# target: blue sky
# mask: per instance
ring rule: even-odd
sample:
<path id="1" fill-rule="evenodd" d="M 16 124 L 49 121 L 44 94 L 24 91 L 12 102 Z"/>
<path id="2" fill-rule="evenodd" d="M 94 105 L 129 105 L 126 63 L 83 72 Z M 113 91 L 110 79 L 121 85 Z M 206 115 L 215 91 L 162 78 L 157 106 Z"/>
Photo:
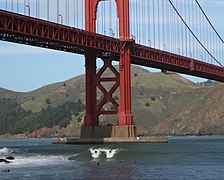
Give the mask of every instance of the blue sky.
<path id="1" fill-rule="evenodd" d="M 17 44 L 0 41 L 0 87 L 8 89 L 15 91 L 23 92 L 27 92 L 41 87 L 45 85 L 66 80 L 76 76 L 84 73 L 84 57 L 79 55 L 57 51 L 52 50 L 44 49 Z M 210 19 L 222 37 L 224 37 L 224 24 L 223 20 L 224 16 L 224 0 L 199 0 L 200 3 Z M 191 77 L 187 77 L 196 82 L 199 81 L 203 81 L 202 79 Z"/>

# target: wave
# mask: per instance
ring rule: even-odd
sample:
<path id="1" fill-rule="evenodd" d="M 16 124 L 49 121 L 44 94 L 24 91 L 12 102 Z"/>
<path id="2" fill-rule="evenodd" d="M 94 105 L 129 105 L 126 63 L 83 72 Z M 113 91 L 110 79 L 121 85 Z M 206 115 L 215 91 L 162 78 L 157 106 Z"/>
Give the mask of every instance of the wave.
<path id="1" fill-rule="evenodd" d="M 0 155 L 8 155 L 12 152 L 7 148 L 5 147 L 1 149 L 0 150 Z"/>
<path id="2" fill-rule="evenodd" d="M 22 150 L 18 148 L 11 148 L 3 147 L 5 148 L 1 148 L 0 151 L 0 156 L 3 156 L 16 155 L 24 153 L 26 153 L 27 150 Z"/>
<path id="3" fill-rule="evenodd" d="M 10 164 L 5 164 L 5 166 L 16 167 L 30 167 L 41 166 L 45 165 L 45 166 L 54 164 L 52 165 L 64 164 L 62 163 L 68 161 L 68 157 L 66 156 L 57 156 L 53 155 L 47 156 L 35 155 L 37 156 L 19 156 L 15 157 L 15 160 L 12 160 Z"/>
<path id="4" fill-rule="evenodd" d="M 4 147 L 0 149 L 0 159 L 3 158 L 3 159 L 7 157 L 8 156 L 12 156 L 16 159 L 12 160 L 8 160 L 12 163 L 8 164 L 4 163 L 0 163 L 1 167 L 2 165 L 7 166 L 13 167 L 28 166 L 39 166 L 51 164 L 58 164 L 68 161 L 68 156 L 64 155 L 44 155 L 32 153 L 28 153 L 26 150 L 16 149 L 12 149 Z"/>
<path id="5" fill-rule="evenodd" d="M 103 154 L 105 155 L 107 159 L 113 158 L 115 155 L 116 154 L 121 150 L 119 149 L 99 148 L 97 149 L 96 147 L 95 149 L 91 147 L 89 150 L 90 154 L 91 154 L 92 158 L 96 159 L 100 157 L 102 153 Z"/>

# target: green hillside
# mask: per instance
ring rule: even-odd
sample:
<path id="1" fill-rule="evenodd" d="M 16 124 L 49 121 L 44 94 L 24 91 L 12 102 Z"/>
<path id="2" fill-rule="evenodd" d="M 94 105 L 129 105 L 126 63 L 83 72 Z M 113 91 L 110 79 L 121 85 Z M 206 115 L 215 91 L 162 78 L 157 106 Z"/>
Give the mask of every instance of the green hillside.
<path id="1" fill-rule="evenodd" d="M 81 121 L 80 116 L 84 110 L 84 106 L 80 99 L 76 102 L 67 102 L 63 104 L 56 107 L 55 108 L 49 105 L 46 109 L 43 109 L 39 112 L 33 113 L 32 111 L 23 109 L 16 101 L 15 99 L 5 98 L 0 98 L 0 125 L 1 123 L 0 130 L 1 134 L 9 134 L 32 133 L 32 132 L 41 128 L 46 127 L 51 128 L 58 125 L 60 128 L 65 127 L 69 124 L 72 119 L 73 116 L 75 116 L 77 120 Z"/>
<path id="2" fill-rule="evenodd" d="M 51 135 L 58 134 L 67 134 L 70 132 L 77 135 L 82 122 L 84 112 L 85 92 L 85 76 L 81 75 L 70 79 L 66 81 L 48 85 L 31 92 L 25 93 L 19 93 L 0 88 L 0 122 L 2 125 L 0 129 L 0 134 L 5 134 L 30 133 L 44 127 L 53 128 L 58 127 L 52 131 Z M 171 72 L 163 73 L 152 73 L 147 70 L 137 66 L 131 66 L 132 108 L 135 124 L 142 127 L 146 133 L 164 134 L 169 134 L 172 129 L 177 126 L 174 122 L 178 119 L 183 121 L 187 119 L 190 125 L 190 121 L 201 108 L 204 109 L 203 104 L 199 105 L 203 97 L 205 105 L 210 96 L 209 92 L 216 91 L 217 85 L 212 83 L 196 84 L 188 80 L 177 74 Z M 100 116 L 100 124 L 110 123 L 117 124 L 117 115 Z M 195 129 L 193 125 L 194 133 L 198 133 L 199 129 L 210 129 L 209 123 L 205 123 L 202 118 L 200 118 L 201 124 L 206 124 L 204 127 Z M 109 69 L 102 75 L 108 77 L 115 76 Z M 111 87 L 110 83 L 105 84 L 107 91 Z M 102 93 L 98 90 L 98 99 L 102 98 Z M 215 112 L 223 109 L 213 109 L 213 104 L 210 110 Z M 117 90 L 113 96 L 119 97 L 119 90 Z M 180 134 L 186 133 L 187 129 L 181 131 L 177 130 Z M 112 108 L 109 102 L 104 108 Z M 214 107 L 218 106 L 214 100 Z M 223 98 L 221 93 L 219 99 Z M 114 67 L 118 70 L 118 65 Z M 223 131 L 220 128 L 219 132 Z M 116 100 L 119 102 L 119 98 Z M 166 127 L 164 124 L 168 124 Z"/>

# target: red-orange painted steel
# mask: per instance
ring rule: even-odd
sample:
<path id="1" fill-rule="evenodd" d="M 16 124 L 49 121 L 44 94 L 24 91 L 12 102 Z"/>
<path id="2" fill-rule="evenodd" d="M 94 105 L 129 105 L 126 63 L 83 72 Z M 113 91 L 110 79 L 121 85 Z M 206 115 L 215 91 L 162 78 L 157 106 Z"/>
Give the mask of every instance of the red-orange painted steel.
<path id="1" fill-rule="evenodd" d="M 125 43 L 122 48 L 121 50 L 120 57 L 120 104 L 118 113 L 119 123 L 117 124 L 122 125 L 133 125 L 133 116 L 131 112 L 131 80 L 130 57 L 131 53 L 130 48 L 131 50 L 130 42 L 125 41 Z"/>
<path id="2" fill-rule="evenodd" d="M 120 54 L 123 42 L 118 39 L 101 35 L 70 27 L 38 19 L 1 10 L 0 11 L 0 40 L 9 41 L 9 42 L 20 43 L 35 46 L 52 49 L 74 53 L 81 54 L 85 54 L 87 50 L 93 50 L 99 52 L 106 52 L 116 54 L 114 60 L 119 61 Z M 162 69 L 165 69 L 185 74 L 194 75 L 199 77 L 203 77 L 217 81 L 224 82 L 224 68 L 214 65 L 186 57 L 137 44 L 133 41 L 131 45 L 131 63 L 151 67 Z"/>
<path id="3" fill-rule="evenodd" d="M 86 76 L 86 113 L 84 119 L 84 126 L 92 126 L 97 125 L 97 120 L 98 118 L 96 114 L 96 108 L 95 110 L 96 102 L 96 80 L 96 53 L 93 51 L 87 51 L 85 55 L 85 60 Z"/>
<path id="4" fill-rule="evenodd" d="M 95 115 L 98 118 L 99 115 L 104 113 L 109 114 L 114 114 L 114 111 L 103 112 L 100 110 L 107 101 L 108 100 L 114 105 L 117 110 L 118 107 L 118 125 L 133 125 L 133 116 L 131 113 L 131 91 L 130 68 L 130 54 L 131 56 L 130 50 L 131 46 L 127 45 L 129 42 L 130 35 L 129 24 L 129 0 L 116 0 L 117 7 L 118 11 L 119 23 L 119 38 L 122 42 L 122 45 L 120 53 L 120 80 L 119 84 L 116 80 L 116 85 L 113 89 L 113 92 L 109 91 L 108 93 L 99 82 L 95 83 L 96 85 L 90 87 L 94 88 L 94 93 L 96 93 L 96 86 L 103 92 L 104 96 L 103 100 L 100 103 L 98 108 L 95 98 L 94 100 L 90 96 L 88 92 L 86 92 L 86 100 L 87 106 L 91 108 L 96 113 L 88 113 L 85 117 L 85 121 L 87 122 L 93 121 L 89 119 L 95 119 Z M 97 5 L 102 0 L 85 0 L 85 29 L 91 32 L 96 32 L 96 27 L 95 23 L 96 19 Z M 116 90 L 118 85 L 120 85 L 120 104 L 119 108 L 115 101 L 112 97 L 112 93 Z M 92 76 L 86 76 L 86 83 L 92 83 L 96 81 L 96 75 Z M 111 69 L 111 64 L 112 58 L 109 65 L 105 59 L 103 68 L 102 66 L 103 71 L 105 71 L 105 68 L 110 67 Z M 91 68 L 86 66 L 86 74 L 88 74 L 87 71 Z M 92 56 L 91 61 L 96 61 L 96 55 L 94 59 Z M 104 81 L 110 81 L 110 79 L 104 79 Z M 116 56 L 112 54 L 111 57 Z M 89 123 L 85 125 L 90 125 Z M 93 95 L 96 97 L 96 94 Z M 89 100 L 92 99 L 92 101 Z"/>
<path id="5" fill-rule="evenodd" d="M 102 53 L 99 57 L 103 60 L 104 64 L 98 72 L 97 71 L 96 78 L 96 85 L 103 95 L 103 97 L 99 102 L 96 107 L 96 112 L 97 116 L 104 114 L 117 114 L 118 110 L 118 106 L 119 106 L 115 99 L 113 98 L 113 94 L 117 89 L 118 88 L 120 83 L 120 79 L 119 72 L 112 66 L 112 62 L 114 59 L 114 55 L 112 54 L 106 54 Z M 105 110 L 103 107 L 108 101 L 113 105 L 114 109 L 109 110 Z M 114 75 L 115 76 L 109 77 L 104 77 L 103 74 L 108 68 Z M 103 84 L 105 82 L 113 82 L 113 86 L 109 89 L 110 88 L 106 89 Z"/>
<path id="6" fill-rule="evenodd" d="M 118 125 L 133 125 L 133 116 L 131 110 L 131 73 L 130 66 L 131 52 L 130 33 L 129 12 L 129 0 L 116 0 L 118 12 L 119 22 L 119 40 L 123 42 L 122 46 L 120 50 L 120 105 L 118 111 Z"/>
<path id="7" fill-rule="evenodd" d="M 86 97 L 86 109 L 85 126 L 98 125 L 98 116 L 102 114 L 111 114 L 118 113 L 118 124 L 122 125 L 133 124 L 133 117 L 131 111 L 131 107 L 130 72 L 130 63 L 172 71 L 206 78 L 222 82 L 224 82 L 224 68 L 219 66 L 214 65 L 186 57 L 137 44 L 133 41 L 128 39 L 129 37 L 129 29 L 127 24 L 125 25 L 121 22 L 126 22 L 128 17 L 128 9 L 123 7 L 128 5 L 128 0 L 121 1 L 117 1 L 119 12 L 122 12 L 122 6 L 123 8 L 123 13 L 119 15 L 121 20 L 119 25 L 120 29 L 119 39 L 117 39 L 94 33 L 95 29 L 93 22 L 95 22 L 94 16 L 89 16 L 90 19 L 86 18 L 86 29 L 94 32 L 90 32 L 50 22 L 0 10 L 0 40 L 8 41 L 18 43 L 64 51 L 80 54 L 84 54 L 86 58 Z M 105 68 L 110 68 L 114 73 L 116 77 L 110 78 L 101 77 L 101 75 L 96 73 L 96 57 L 100 58 L 106 63 L 99 72 L 104 72 Z M 101 83 L 106 81 L 114 81 L 116 85 L 108 92 L 101 87 Z M 113 93 L 120 84 L 120 102 L 119 109 L 117 103 L 112 97 Z M 104 99 L 97 106 L 96 99 L 96 86 L 100 89 L 104 95 Z M 104 104 L 108 99 L 114 106 L 116 110 L 103 111 L 102 108 Z M 113 69 L 111 65 L 112 60 L 120 61 L 120 74 Z M 87 0 L 92 4 L 94 1 L 96 6 L 93 15 L 96 11 L 99 0 Z"/>

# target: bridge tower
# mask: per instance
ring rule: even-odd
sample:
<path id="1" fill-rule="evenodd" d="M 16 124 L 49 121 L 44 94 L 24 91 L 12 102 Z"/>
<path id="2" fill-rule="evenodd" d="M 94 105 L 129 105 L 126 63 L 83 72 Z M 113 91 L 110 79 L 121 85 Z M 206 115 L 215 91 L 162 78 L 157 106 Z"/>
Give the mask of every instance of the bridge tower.
<path id="1" fill-rule="evenodd" d="M 85 138 L 88 137 L 132 137 L 136 136 L 136 128 L 133 124 L 133 116 L 131 110 L 131 83 L 130 62 L 131 46 L 133 42 L 130 38 L 129 11 L 129 0 L 115 0 L 117 7 L 117 13 L 119 21 L 119 40 L 121 41 L 120 54 L 114 54 L 109 52 L 87 51 L 85 54 L 86 82 L 86 114 L 84 118 L 84 125 L 81 131 L 81 137 Z M 85 30 L 96 33 L 96 22 L 97 6 L 101 0 L 85 0 Z M 98 116 L 102 114 L 118 114 L 118 126 L 99 126 Z M 115 110 L 103 111 L 102 108 L 104 104 L 109 101 L 115 106 Z M 113 94 L 118 87 L 120 85 L 120 105 L 113 99 Z M 108 68 L 114 73 L 115 77 L 102 78 L 101 75 Z M 119 72 L 112 66 L 112 62 L 116 56 L 120 56 L 119 68 Z M 102 59 L 104 63 L 103 67 L 96 73 L 96 59 L 97 57 Z M 102 82 L 111 82 L 113 81 L 115 82 L 113 87 L 108 91 L 105 90 L 101 83 Z M 104 97 L 98 105 L 97 102 L 97 88 L 101 90 L 104 96 Z"/>

